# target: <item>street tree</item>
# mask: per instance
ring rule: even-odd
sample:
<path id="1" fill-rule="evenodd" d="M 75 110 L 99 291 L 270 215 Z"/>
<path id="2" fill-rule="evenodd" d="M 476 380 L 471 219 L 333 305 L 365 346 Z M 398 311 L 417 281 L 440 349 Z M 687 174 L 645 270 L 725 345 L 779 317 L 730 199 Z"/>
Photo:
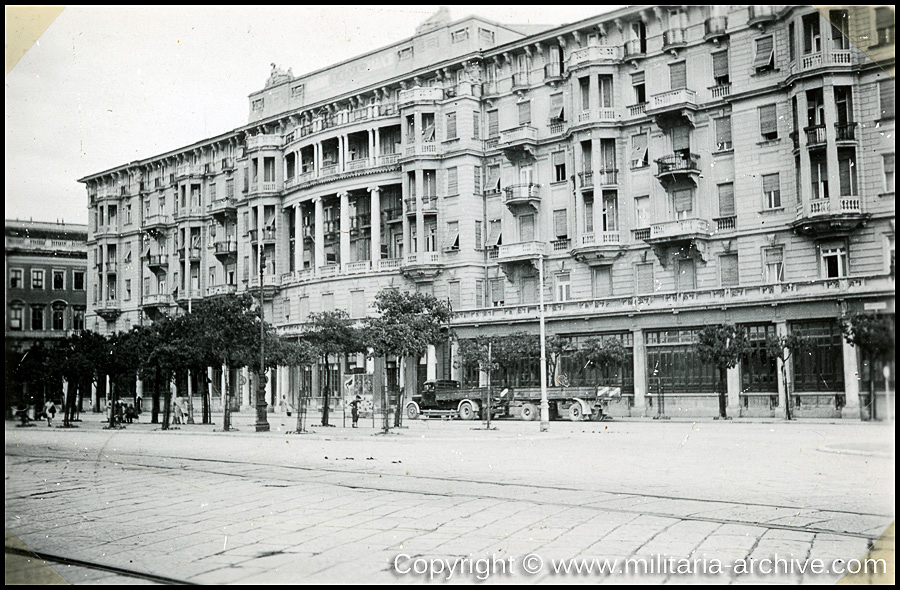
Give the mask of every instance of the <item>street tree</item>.
<path id="1" fill-rule="evenodd" d="M 866 404 L 870 409 L 869 416 L 872 420 L 877 419 L 875 399 L 875 384 L 876 366 L 882 365 L 892 358 L 895 350 L 895 330 L 894 321 L 879 314 L 854 313 L 841 322 L 844 338 L 850 344 L 860 350 L 864 366 L 868 368 L 869 381 L 868 400 Z"/>
<path id="2" fill-rule="evenodd" d="M 318 359 L 317 352 L 311 343 L 302 338 L 292 340 L 277 337 L 271 340 L 271 348 L 268 340 L 266 345 L 267 357 L 275 365 L 302 367 L 314 365 Z M 309 392 L 299 391 L 297 408 L 295 406 L 297 424 L 295 433 L 305 433 L 305 426 L 306 404 Z"/>
<path id="3" fill-rule="evenodd" d="M 330 361 L 335 357 L 339 357 L 346 354 L 366 352 L 366 347 L 362 334 L 345 310 L 336 310 L 316 313 L 311 313 L 309 319 L 309 326 L 304 339 L 312 348 L 324 364 L 323 400 L 321 426 L 330 426 L 329 417 L 331 398 L 339 384 L 333 383 Z"/>
<path id="4" fill-rule="evenodd" d="M 727 419 L 726 404 L 727 380 L 727 370 L 733 368 L 738 364 L 749 349 L 749 341 L 743 329 L 730 324 L 717 324 L 706 326 L 700 330 L 695 347 L 701 361 L 711 364 L 717 369 L 718 377 L 719 418 Z"/>
<path id="5" fill-rule="evenodd" d="M 383 357 L 396 356 L 402 358 L 419 358 L 425 354 L 429 345 L 436 345 L 447 337 L 444 330 L 449 326 L 452 313 L 447 302 L 439 300 L 430 294 L 414 292 L 408 293 L 393 289 L 384 289 L 377 294 L 375 302 L 376 317 L 367 318 L 365 325 L 365 341 L 372 348 L 374 356 Z M 395 417 L 395 426 L 399 426 L 403 403 L 403 396 L 398 396 Z M 386 406 L 385 407 L 384 432 L 389 430 Z M 407 386 L 413 388 L 413 384 Z"/>
<path id="6" fill-rule="evenodd" d="M 620 340 L 616 338 L 595 338 L 586 339 L 577 350 L 576 355 L 582 372 L 586 371 L 588 367 L 593 367 L 598 373 L 597 377 L 608 381 L 610 372 L 618 368 L 628 357 L 628 352 Z"/>
<path id="7" fill-rule="evenodd" d="M 780 361 L 782 382 L 785 393 L 785 420 L 793 420 L 793 396 L 789 388 L 787 368 L 789 362 L 793 356 L 808 348 L 810 344 L 809 340 L 800 333 L 792 333 L 775 336 L 770 333 L 767 337 L 765 343 L 765 352 L 770 358 L 774 358 Z"/>
<path id="8" fill-rule="evenodd" d="M 196 327 L 192 332 L 195 336 L 191 340 L 196 348 L 195 352 L 207 366 L 217 365 L 224 367 L 225 377 L 225 396 L 223 430 L 232 430 L 230 402 L 230 376 L 232 368 L 236 366 L 251 366 L 258 353 L 259 339 L 259 314 L 253 309 L 254 300 L 248 293 L 238 295 L 230 294 L 225 296 L 200 300 L 192 306 L 191 321 L 197 322 Z"/>

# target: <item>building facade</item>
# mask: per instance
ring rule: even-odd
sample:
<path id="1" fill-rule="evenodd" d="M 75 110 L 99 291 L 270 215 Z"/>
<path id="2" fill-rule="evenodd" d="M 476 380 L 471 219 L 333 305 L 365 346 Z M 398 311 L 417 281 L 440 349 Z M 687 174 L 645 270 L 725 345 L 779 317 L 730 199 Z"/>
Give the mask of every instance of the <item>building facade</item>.
<path id="1" fill-rule="evenodd" d="M 615 378 L 625 395 L 612 409 L 620 415 L 656 415 L 663 400 L 667 415 L 716 415 L 715 374 L 695 358 L 692 344 L 700 326 L 723 322 L 742 324 L 757 344 L 768 335 L 799 331 L 815 342 L 811 352 L 789 362 L 787 390 L 774 359 L 751 357 L 728 373 L 729 415 L 781 416 L 787 395 L 793 395 L 797 416 L 860 416 L 872 402 L 858 393 L 870 372 L 841 336 L 840 318 L 855 311 L 894 314 L 894 37 L 893 8 L 731 7 L 629 7 L 561 27 L 537 29 L 503 25 L 475 17 L 451 21 L 443 11 L 420 26 L 415 37 L 301 77 L 275 68 L 263 89 L 249 96 L 249 122 L 229 133 L 83 178 L 90 199 L 88 327 L 107 334 L 185 307 L 190 299 L 258 289 L 262 280 L 266 317 L 285 335 L 300 334 L 309 313 L 344 308 L 356 319 L 371 313 L 375 294 L 386 287 L 426 292 L 451 302 L 458 337 L 536 330 L 543 299 L 548 332 L 572 340 L 605 335 L 623 341 L 631 358 Z M 453 359 L 455 345 L 450 341 L 398 373 L 411 385 L 427 378 L 476 379 Z M 269 380 L 270 402 L 319 386 L 316 371 L 284 367 Z M 534 387 L 534 378 L 519 375 L 514 386 Z M 237 397 L 249 406 L 249 385 Z"/>
<path id="2" fill-rule="evenodd" d="M 46 392 L 25 380 L 18 379 L 16 369 L 24 357 L 35 344 L 48 345 L 86 327 L 85 321 L 87 310 L 87 245 L 88 229 L 87 225 L 11 220 L 5 220 L 6 313 L 5 332 L 5 349 L 7 368 L 7 408 L 24 397 L 43 403 L 43 395 L 48 394 L 59 402 L 59 392 Z"/>

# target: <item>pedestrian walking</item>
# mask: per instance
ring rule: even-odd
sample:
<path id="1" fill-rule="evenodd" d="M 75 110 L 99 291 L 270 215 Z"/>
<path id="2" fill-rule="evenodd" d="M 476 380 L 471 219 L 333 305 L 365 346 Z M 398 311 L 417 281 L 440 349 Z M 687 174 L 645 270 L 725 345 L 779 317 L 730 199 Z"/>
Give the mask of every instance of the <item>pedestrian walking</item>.
<path id="1" fill-rule="evenodd" d="M 133 423 L 134 418 L 138 416 L 133 405 L 129 404 L 125 411 L 125 418 L 127 423 Z"/>
<path id="2" fill-rule="evenodd" d="M 47 400 L 44 407 L 44 414 L 46 418 L 48 423 L 48 427 L 52 427 L 52 420 L 55 415 L 56 411 L 56 406 L 52 400 Z"/>
<path id="3" fill-rule="evenodd" d="M 357 428 L 357 425 L 359 417 L 359 406 L 361 402 L 361 398 L 358 394 L 355 399 L 350 402 L 352 419 L 352 428 Z"/>
<path id="4" fill-rule="evenodd" d="M 174 424 L 182 424 L 183 422 L 184 412 L 178 399 L 174 400 Z"/>

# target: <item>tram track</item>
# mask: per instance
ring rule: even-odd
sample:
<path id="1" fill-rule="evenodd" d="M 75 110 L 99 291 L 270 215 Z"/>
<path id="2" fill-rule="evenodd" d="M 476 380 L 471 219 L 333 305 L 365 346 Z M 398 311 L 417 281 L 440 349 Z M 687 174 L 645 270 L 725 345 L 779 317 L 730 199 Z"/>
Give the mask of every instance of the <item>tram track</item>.
<path id="1" fill-rule="evenodd" d="M 102 453 L 94 453 L 81 457 L 26 453 L 7 452 L 7 457 L 42 459 L 62 459 L 96 463 L 100 457 L 112 464 L 128 467 L 179 472 L 189 465 L 189 472 L 223 477 L 258 480 L 259 476 L 233 472 L 234 467 L 265 468 L 269 485 L 277 482 L 298 485 L 324 485 L 362 491 L 376 491 L 437 497 L 488 499 L 523 502 L 536 505 L 584 509 L 600 512 L 635 514 L 665 518 L 730 525 L 754 526 L 768 529 L 816 534 L 824 534 L 871 540 L 877 535 L 812 525 L 825 523 L 833 516 L 867 519 L 885 519 L 887 525 L 893 517 L 887 514 L 847 510 L 816 509 L 800 506 L 746 502 L 644 493 L 523 483 L 514 483 L 424 475 L 414 475 L 359 469 L 341 469 L 243 461 L 231 459 L 189 458 L 173 455 L 155 455 L 151 458 L 144 455 L 117 451 L 115 457 Z M 545 499 L 528 495 L 542 492 L 590 493 L 597 495 L 606 495 L 617 500 L 632 500 L 642 502 L 700 503 L 711 507 L 692 513 L 605 505 L 602 500 L 580 503 L 557 499 Z M 759 520 L 718 517 L 705 514 L 718 507 L 757 510 L 789 511 L 797 514 L 815 512 L 823 518 L 802 526 Z M 456 490 L 452 491 L 445 485 L 435 490 L 411 489 L 407 486 L 385 484 L 384 476 L 401 481 L 408 480 L 427 481 L 451 485 L 485 486 L 479 490 L 466 491 Z M 299 473 L 310 474 L 323 472 L 335 476 L 351 476 L 355 481 L 339 481 L 298 479 L 291 476 Z M 769 520 L 783 520 L 786 514 L 782 513 Z M 366 482 L 364 478 L 376 478 L 378 482 Z"/>

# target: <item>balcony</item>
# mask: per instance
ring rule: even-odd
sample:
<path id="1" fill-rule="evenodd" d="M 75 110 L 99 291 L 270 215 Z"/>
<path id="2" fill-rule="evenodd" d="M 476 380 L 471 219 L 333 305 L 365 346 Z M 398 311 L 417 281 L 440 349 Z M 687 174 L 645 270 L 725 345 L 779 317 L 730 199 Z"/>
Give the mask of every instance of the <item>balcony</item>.
<path id="1" fill-rule="evenodd" d="M 436 196 L 429 196 L 427 195 L 422 197 L 422 211 L 426 214 L 437 214 L 437 202 L 438 200 Z M 417 205 L 415 197 L 406 199 L 407 215 L 415 215 L 417 211 Z"/>
<path id="2" fill-rule="evenodd" d="M 282 277 L 270 272 L 268 274 L 264 274 L 262 283 L 263 297 L 265 299 L 270 299 L 281 289 Z M 258 274 L 251 276 L 248 288 L 251 290 L 255 290 L 254 295 L 258 292 L 260 286 Z"/>
<path id="3" fill-rule="evenodd" d="M 118 263 L 114 261 L 110 262 L 106 262 L 104 267 L 107 274 L 113 274 L 117 273 L 118 269 Z"/>
<path id="4" fill-rule="evenodd" d="M 686 179 L 695 181 L 700 173 L 699 156 L 691 153 L 675 153 L 656 160 L 658 166 L 657 177 L 663 183 L 671 180 Z"/>
<path id="5" fill-rule="evenodd" d="M 207 207 L 207 213 L 211 215 L 235 215 L 237 211 L 237 203 L 235 198 L 223 198 L 211 202 Z"/>
<path id="6" fill-rule="evenodd" d="M 504 188 L 504 203 L 512 209 L 522 206 L 530 206 L 537 210 L 539 209 L 541 197 L 540 185 L 531 183 L 529 184 L 523 184 L 513 185 Z"/>
<path id="7" fill-rule="evenodd" d="M 237 241 L 233 239 L 223 240 L 215 242 L 214 249 L 215 256 L 220 257 L 235 256 L 237 253 Z"/>
<path id="8" fill-rule="evenodd" d="M 678 110 L 686 108 L 696 109 L 697 105 L 696 94 L 693 90 L 685 89 L 678 89 L 654 95 L 653 95 L 647 109 L 647 114 L 656 114 L 660 112 Z"/>
<path id="9" fill-rule="evenodd" d="M 826 143 L 826 125 L 822 124 L 820 125 L 810 126 L 805 128 L 804 130 L 806 134 L 807 147 L 812 148 L 823 147 Z"/>
<path id="10" fill-rule="evenodd" d="M 392 271 L 399 270 L 401 267 L 402 259 L 398 258 L 394 258 L 392 259 L 382 259 L 377 261 L 376 266 L 376 270 L 381 271 Z"/>
<path id="11" fill-rule="evenodd" d="M 168 254 L 149 254 L 148 257 L 148 266 L 151 271 L 162 269 L 168 267 L 169 259 Z"/>
<path id="12" fill-rule="evenodd" d="M 579 113 L 577 118 L 579 124 L 592 123 L 604 123 L 615 122 L 617 118 L 617 110 L 613 108 L 601 108 L 596 110 L 586 111 Z"/>
<path id="13" fill-rule="evenodd" d="M 433 142 L 421 142 L 414 144 L 406 145 L 404 155 L 407 157 L 415 157 L 436 156 L 438 152 L 437 143 L 432 141 Z"/>
<path id="14" fill-rule="evenodd" d="M 352 262 L 346 264 L 344 270 L 345 274 L 360 274 L 370 272 L 372 268 L 371 266 L 371 262 L 367 260 L 362 261 L 358 261 Z"/>
<path id="15" fill-rule="evenodd" d="M 645 114 L 646 110 L 647 103 L 641 103 L 634 105 L 628 106 L 629 115 L 633 117 L 636 116 L 641 116 Z"/>
<path id="16" fill-rule="evenodd" d="M 653 246 L 654 252 L 662 265 L 666 266 L 669 260 L 668 252 L 670 248 L 685 253 L 694 250 L 704 262 L 707 258 L 706 251 L 706 243 L 710 235 L 710 224 L 706 219 L 690 218 L 651 224 L 649 237 L 643 238 L 645 242 Z"/>
<path id="17" fill-rule="evenodd" d="M 567 251 L 570 247 L 571 241 L 569 238 L 559 238 L 551 242 L 551 248 L 553 252 L 563 252 Z"/>
<path id="18" fill-rule="evenodd" d="M 266 228 L 262 230 L 262 240 L 264 244 L 274 244 L 276 237 L 276 230 L 273 228 Z M 259 230 L 253 229 L 248 232 L 252 243 L 257 243 L 259 235 Z"/>
<path id="19" fill-rule="evenodd" d="M 170 225 L 171 221 L 168 215 L 160 214 L 150 215 L 145 218 L 142 224 L 142 229 L 146 231 L 153 230 L 160 230 L 165 228 Z"/>
<path id="20" fill-rule="evenodd" d="M 408 254 L 402 260 L 400 271 L 407 278 L 416 282 L 424 281 L 429 282 L 442 272 L 439 253 L 435 251 L 428 251 Z"/>
<path id="21" fill-rule="evenodd" d="M 581 189 L 593 188 L 593 171 L 587 171 L 578 173 L 580 184 Z"/>
<path id="22" fill-rule="evenodd" d="M 499 146 L 510 161 L 515 162 L 527 154 L 534 158 L 537 141 L 537 129 L 527 125 L 505 130 L 500 132 Z"/>
<path id="23" fill-rule="evenodd" d="M 370 160 L 367 158 L 361 158 L 357 159 L 350 160 L 346 162 L 346 171 L 351 172 L 364 170 L 368 168 L 370 164 Z"/>
<path id="24" fill-rule="evenodd" d="M 845 235 L 849 232 L 863 226 L 870 216 L 862 211 L 861 197 L 851 195 L 834 198 L 812 199 L 798 204 L 796 220 L 790 224 L 792 228 L 798 235 L 813 237 L 824 237 Z"/>
<path id="25" fill-rule="evenodd" d="M 378 166 L 393 166 L 399 163 L 400 154 L 393 153 L 395 154 L 386 154 L 379 156 L 378 161 Z"/>
<path id="26" fill-rule="evenodd" d="M 620 51 L 619 47 L 613 46 L 589 46 L 572 52 L 569 57 L 568 64 L 568 69 L 571 70 L 595 63 L 599 63 L 614 64 L 620 60 Z"/>
<path id="27" fill-rule="evenodd" d="M 632 237 L 634 242 L 650 239 L 651 231 L 649 227 L 645 228 L 638 228 L 632 230 Z"/>
<path id="28" fill-rule="evenodd" d="M 248 136 L 246 140 L 246 149 L 250 151 L 262 149 L 280 149 L 283 144 L 283 139 L 281 135 L 277 134 L 260 134 L 253 136 Z"/>
<path id="29" fill-rule="evenodd" d="M 815 70 L 823 67 L 838 66 L 848 66 L 852 65 L 852 55 L 851 50 L 844 50 L 832 49 L 828 51 L 805 54 L 799 60 L 799 72 Z M 791 67 L 790 74 L 797 74 L 798 62 L 792 62 Z"/>
<path id="30" fill-rule="evenodd" d="M 712 17 L 704 20 L 704 41 L 713 41 L 716 45 L 722 40 L 728 37 L 727 31 L 727 17 Z"/>
<path id="31" fill-rule="evenodd" d="M 766 24 L 773 23 L 777 20 L 776 7 L 774 6 L 748 6 L 748 25 L 763 28 Z"/>
<path id="32" fill-rule="evenodd" d="M 97 314 L 107 321 L 114 321 L 121 313 L 120 305 L 117 300 L 107 300 L 105 301 L 98 302 L 94 310 Z"/>
<path id="33" fill-rule="evenodd" d="M 524 272 L 530 272 L 547 254 L 547 244 L 543 242 L 533 241 L 501 245 L 498 249 L 496 259 L 503 273 L 514 280 Z"/>
<path id="34" fill-rule="evenodd" d="M 847 123 L 835 123 L 836 141 L 839 142 L 856 142 L 856 132 L 857 123 L 853 122 Z"/>
<path id="35" fill-rule="evenodd" d="M 562 64 L 557 62 L 552 62 L 544 65 L 544 79 L 548 82 L 557 82 L 563 80 L 563 75 Z"/>
<path id="36" fill-rule="evenodd" d="M 643 58 L 646 54 L 646 40 L 636 39 L 632 39 L 627 41 L 626 40 L 624 56 L 626 60 L 631 59 Z"/>
<path id="37" fill-rule="evenodd" d="M 237 292 L 237 286 L 230 284 L 221 285 L 211 286 L 207 288 L 207 295 L 212 297 L 233 294 Z"/>
<path id="38" fill-rule="evenodd" d="M 530 85 L 529 78 L 529 74 L 526 72 L 515 72 L 512 77 L 512 90 L 516 90 L 527 89 Z"/>
<path id="39" fill-rule="evenodd" d="M 727 84 L 723 84 L 709 88 L 712 99 L 723 99 L 731 95 L 731 84 L 729 83 Z"/>
<path id="40" fill-rule="evenodd" d="M 112 225 L 102 225 L 97 227 L 93 234 L 93 238 L 115 237 L 117 232 L 116 226 Z"/>
<path id="41" fill-rule="evenodd" d="M 550 135 L 560 135 L 564 133 L 566 129 L 566 125 L 565 121 L 556 119 L 551 119 L 548 125 Z"/>
<path id="42" fill-rule="evenodd" d="M 398 99 L 398 107 L 403 108 L 413 106 L 419 104 L 433 104 L 444 99 L 444 92 L 442 88 L 432 87 L 418 87 L 400 91 Z"/>
<path id="43" fill-rule="evenodd" d="M 673 28 L 663 32 L 663 51 L 670 51 L 682 48 L 686 45 L 685 34 L 685 30 L 682 28 Z"/>
<path id="44" fill-rule="evenodd" d="M 611 169 L 609 170 L 599 170 L 594 176 L 594 181 L 598 186 L 609 187 L 618 186 L 618 169 Z"/>
<path id="45" fill-rule="evenodd" d="M 734 231 L 736 228 L 736 215 L 721 217 L 712 219 L 716 224 L 716 232 L 718 233 Z"/>
<path id="46" fill-rule="evenodd" d="M 173 299 L 171 295 L 167 293 L 156 293 L 154 294 L 144 294 L 142 302 L 142 307 L 147 308 L 157 308 L 168 307 L 173 304 Z"/>
<path id="47" fill-rule="evenodd" d="M 402 221 L 402 207 L 390 207 L 382 209 L 383 218 L 385 223 L 397 223 Z"/>
<path id="48" fill-rule="evenodd" d="M 606 261 L 612 260 L 620 255 L 620 247 L 621 241 L 620 232 L 616 231 L 604 231 L 600 232 L 583 234 L 571 251 L 572 255 L 579 261 L 589 264 L 595 264 Z"/>

